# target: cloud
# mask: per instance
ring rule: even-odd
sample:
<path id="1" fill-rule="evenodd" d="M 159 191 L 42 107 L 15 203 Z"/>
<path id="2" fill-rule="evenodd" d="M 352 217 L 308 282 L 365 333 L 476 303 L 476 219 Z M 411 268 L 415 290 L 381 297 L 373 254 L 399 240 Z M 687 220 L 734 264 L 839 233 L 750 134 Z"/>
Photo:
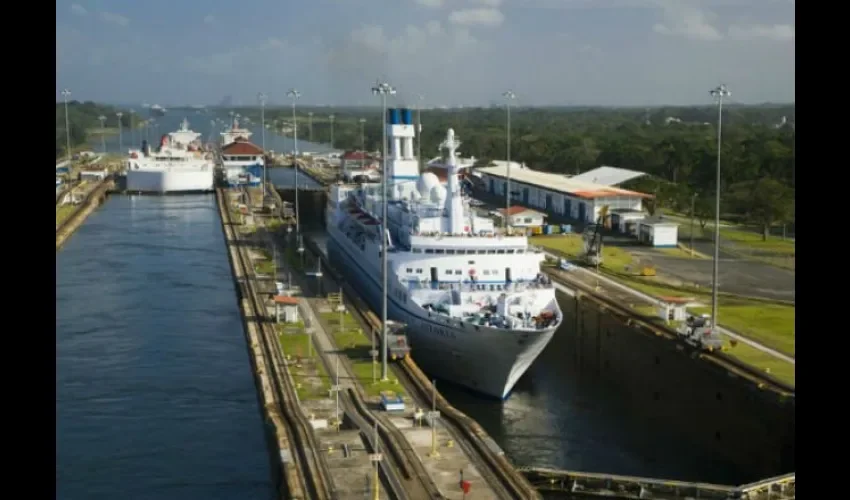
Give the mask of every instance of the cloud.
<path id="1" fill-rule="evenodd" d="M 444 2 L 443 0 L 415 0 L 417 4 L 421 5 L 425 7 L 434 8 L 439 8 L 443 6 Z"/>
<path id="2" fill-rule="evenodd" d="M 502 4 L 502 0 L 470 0 L 471 3 L 487 7 L 494 8 L 498 7 Z"/>
<path id="3" fill-rule="evenodd" d="M 129 25 L 129 19 L 122 15 L 114 13 L 104 11 L 99 13 L 100 18 L 103 22 L 120 26 L 125 27 Z"/>
<path id="4" fill-rule="evenodd" d="M 479 25 L 486 26 L 500 26 L 504 20 L 504 16 L 499 10 L 490 8 L 476 8 L 474 9 L 466 9 L 454 11 L 449 15 L 449 21 L 454 24 L 458 25 L 467 26 Z"/>
<path id="5" fill-rule="evenodd" d="M 244 71 L 253 71 L 261 68 L 274 60 L 286 60 L 285 55 L 293 53 L 293 49 L 287 41 L 271 37 L 257 44 L 234 48 L 229 50 L 202 56 L 187 57 L 185 63 L 186 69 L 192 72 L 218 76 L 232 74 L 239 74 Z"/>
<path id="6" fill-rule="evenodd" d="M 713 41 L 721 40 L 723 36 L 711 22 L 714 16 L 710 13 L 680 0 L 664 0 L 658 3 L 661 7 L 664 22 L 653 25 L 653 32 L 663 35 L 682 37 L 694 40 Z"/>
<path id="7" fill-rule="evenodd" d="M 70 9 L 74 14 L 81 16 L 85 16 L 89 13 L 88 12 L 84 7 L 79 4 L 75 3 L 71 4 Z"/>
<path id="8" fill-rule="evenodd" d="M 733 25 L 729 27 L 728 33 L 730 38 L 745 40 L 762 39 L 766 39 L 776 41 L 791 41 L 795 39 L 795 26 L 786 24 L 764 25 L 755 24 L 753 25 Z"/>
<path id="9" fill-rule="evenodd" d="M 203 19 L 203 23 L 209 25 L 213 24 L 215 21 L 215 17 L 211 14 L 207 14 Z"/>

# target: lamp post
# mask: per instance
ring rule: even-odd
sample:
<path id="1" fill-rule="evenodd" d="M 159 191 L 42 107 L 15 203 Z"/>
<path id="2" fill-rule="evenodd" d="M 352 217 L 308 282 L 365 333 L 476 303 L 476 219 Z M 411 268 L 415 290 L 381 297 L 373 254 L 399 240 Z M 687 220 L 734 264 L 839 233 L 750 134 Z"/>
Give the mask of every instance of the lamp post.
<path id="1" fill-rule="evenodd" d="M 266 194 L 266 184 L 267 180 L 266 167 L 266 162 L 265 133 L 265 129 L 264 110 L 267 97 L 264 93 L 260 92 L 257 96 L 261 106 L 261 136 L 263 155 L 263 187 L 262 191 L 264 201 L 265 200 Z"/>
<path id="2" fill-rule="evenodd" d="M 123 126 L 122 119 L 123 113 L 121 112 L 117 112 L 116 115 L 118 119 L 119 133 L 119 153 L 120 155 L 123 150 Z"/>
<path id="3" fill-rule="evenodd" d="M 393 95 L 397 92 L 391 85 L 385 82 L 377 82 L 371 91 L 375 95 L 380 95 L 382 104 L 382 114 L 380 123 L 382 123 L 382 182 L 381 188 L 382 210 L 381 233 L 381 247 L 382 289 L 382 311 L 381 322 L 382 333 L 381 338 L 382 380 L 387 380 L 387 263 L 387 166 L 386 149 L 387 139 L 386 134 L 387 130 L 386 119 L 387 107 L 386 103 L 387 95 Z"/>
<path id="4" fill-rule="evenodd" d="M 312 121 L 314 113 L 312 112 L 308 112 L 308 125 L 309 141 L 313 143 L 313 130 Z"/>
<path id="5" fill-rule="evenodd" d="M 718 288 L 719 268 L 720 208 L 720 179 L 721 173 L 720 169 L 721 161 L 722 117 L 722 110 L 723 98 L 731 95 L 724 83 L 709 92 L 717 100 L 718 106 L 717 149 L 716 184 L 715 201 L 714 255 L 713 264 L 712 296 L 711 317 L 711 326 L 713 330 L 717 330 Z"/>
<path id="6" fill-rule="evenodd" d="M 131 144 L 135 144 L 134 120 L 135 111 L 134 108 L 129 110 L 130 116 L 130 124 L 131 140 Z"/>
<path id="7" fill-rule="evenodd" d="M 511 168 L 511 158 L 510 154 L 511 142 L 511 124 L 510 120 L 511 112 L 511 103 L 516 97 L 515 93 L 509 90 L 501 94 L 506 100 L 507 117 L 506 134 L 506 207 L 504 217 L 504 222 L 505 232 L 507 233 L 510 226 L 509 220 L 510 218 L 511 196 L 510 176 Z"/>
<path id="8" fill-rule="evenodd" d="M 63 89 L 61 92 L 64 102 L 65 119 L 66 139 L 66 149 L 68 158 L 69 166 L 69 170 L 70 172 L 71 154 L 70 131 L 69 121 L 68 106 L 68 97 L 72 94 L 68 89 Z"/>
<path id="9" fill-rule="evenodd" d="M 106 152 L 105 141 L 105 134 L 104 132 L 106 120 L 106 116 L 102 115 L 101 115 L 97 118 L 100 122 L 101 126 L 102 152 L 104 153 Z"/>
<path id="10" fill-rule="evenodd" d="M 361 151 L 364 157 L 361 160 L 361 170 L 364 166 L 365 162 L 365 144 L 364 125 L 366 121 L 364 117 L 359 119 L 360 129 L 360 133 Z"/>
<path id="11" fill-rule="evenodd" d="M 424 95 L 418 94 L 417 97 L 418 101 L 417 106 L 417 128 L 416 132 L 417 144 L 417 157 L 419 169 L 420 173 L 422 170 L 421 143 L 422 143 L 421 136 L 422 125 L 421 118 L 421 104 L 424 99 Z"/>
<path id="12" fill-rule="evenodd" d="M 330 116 L 329 114 L 330 126 L 330 141 L 331 149 L 335 148 L 334 147 L 334 125 L 335 115 L 331 114 Z"/>
<path id="13" fill-rule="evenodd" d="M 300 223 L 299 201 L 298 188 L 298 156 L 297 133 L 297 125 L 295 108 L 297 99 L 302 95 L 298 90 L 293 88 L 286 93 L 292 100 L 293 141 L 293 160 L 295 171 L 294 177 L 295 191 L 296 233 L 298 246 L 297 250 L 302 256 L 302 262 L 304 249 L 301 242 Z"/>

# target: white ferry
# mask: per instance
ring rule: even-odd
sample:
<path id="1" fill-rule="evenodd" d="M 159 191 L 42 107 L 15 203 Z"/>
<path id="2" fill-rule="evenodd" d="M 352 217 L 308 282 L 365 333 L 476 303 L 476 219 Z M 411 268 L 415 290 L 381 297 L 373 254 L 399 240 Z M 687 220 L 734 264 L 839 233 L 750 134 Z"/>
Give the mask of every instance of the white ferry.
<path id="1" fill-rule="evenodd" d="M 456 149 L 461 145 L 450 128 L 441 146 L 446 177 L 445 185 L 433 170 L 420 175 L 413 149 L 414 128 L 409 109 L 388 111 L 387 135 L 392 146 L 388 164 L 388 224 L 382 232 L 380 184 L 338 184 L 331 187 L 327 213 L 328 255 L 375 310 L 380 311 L 382 301 L 381 252 L 386 247 L 388 262 L 388 318 L 406 323 L 413 356 L 426 372 L 481 393 L 503 399 L 550 341 L 563 318 L 551 282 L 539 271 L 544 255 L 530 246 L 526 236 L 496 234 L 492 220 L 475 215 L 461 191 Z"/>
<path id="2" fill-rule="evenodd" d="M 127 191 L 133 193 L 154 193 L 158 194 L 173 193 L 210 192 L 214 190 L 214 163 L 212 154 L 204 151 L 198 138 L 201 134 L 190 130 L 188 121 L 184 119 L 179 130 L 162 136 L 159 149 L 153 153 L 145 141 L 139 150 L 130 150 L 130 156 L 126 162 L 127 176 Z"/>

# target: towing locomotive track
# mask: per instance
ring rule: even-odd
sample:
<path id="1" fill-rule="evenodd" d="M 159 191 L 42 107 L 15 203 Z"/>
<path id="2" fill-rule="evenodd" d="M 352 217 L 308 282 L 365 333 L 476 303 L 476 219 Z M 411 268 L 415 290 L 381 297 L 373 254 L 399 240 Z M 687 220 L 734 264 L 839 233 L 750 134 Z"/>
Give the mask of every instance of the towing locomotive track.
<path id="1" fill-rule="evenodd" d="M 294 384 L 285 367 L 274 330 L 266 320 L 265 305 L 259 300 L 255 283 L 256 276 L 245 246 L 235 245 L 237 240 L 225 192 L 217 188 L 216 194 L 231 262 L 238 285 L 237 290 L 240 299 L 247 302 L 245 310 L 246 334 L 254 363 L 257 385 L 264 397 L 263 405 L 266 415 L 272 422 L 278 442 L 285 442 L 280 451 L 282 474 L 286 489 L 279 492 L 281 498 L 330 500 L 334 497 L 329 469 L 320 452 L 310 422 L 301 411 Z M 268 382 L 271 398 L 266 397 L 262 386 L 263 379 Z M 256 345 L 251 333 L 252 319 L 256 325 L 257 333 Z M 286 453 L 290 455 L 289 459 L 285 458 Z M 268 376 L 262 377 L 265 372 Z"/>
<path id="2" fill-rule="evenodd" d="M 540 499 L 540 495 L 527 479 L 511 464 L 504 454 L 478 423 L 455 408 L 437 392 L 436 394 L 436 406 L 447 430 L 475 464 L 490 486 L 500 498 L 511 499 Z M 318 258 L 323 260 L 323 267 L 335 282 L 341 286 L 353 312 L 374 338 L 376 345 L 380 345 L 381 321 L 357 293 L 333 268 L 312 240 L 307 240 L 305 247 Z M 411 396 L 420 408 L 428 408 L 431 404 L 431 399 L 435 392 L 434 386 L 409 355 L 392 366 L 393 371 L 405 387 L 412 389 Z"/>

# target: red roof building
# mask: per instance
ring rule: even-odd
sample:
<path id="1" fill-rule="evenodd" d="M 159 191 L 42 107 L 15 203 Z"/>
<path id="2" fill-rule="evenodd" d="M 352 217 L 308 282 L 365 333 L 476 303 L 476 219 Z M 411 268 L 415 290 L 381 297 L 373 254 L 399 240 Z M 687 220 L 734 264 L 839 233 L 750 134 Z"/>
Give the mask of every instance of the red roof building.
<path id="1" fill-rule="evenodd" d="M 243 140 L 237 140 L 223 147 L 221 151 L 222 155 L 233 156 L 242 156 L 249 155 L 247 156 L 264 155 L 262 148 L 261 148 L 250 142 Z"/>

